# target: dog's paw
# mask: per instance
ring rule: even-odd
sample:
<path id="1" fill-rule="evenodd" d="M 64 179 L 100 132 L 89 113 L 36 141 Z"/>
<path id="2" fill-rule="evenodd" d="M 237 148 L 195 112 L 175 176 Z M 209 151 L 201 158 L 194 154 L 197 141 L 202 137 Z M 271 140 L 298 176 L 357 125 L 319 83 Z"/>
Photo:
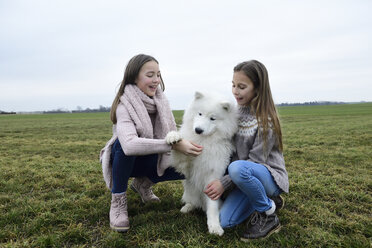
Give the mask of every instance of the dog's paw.
<path id="1" fill-rule="evenodd" d="M 175 144 L 181 140 L 182 138 L 180 134 L 178 133 L 180 132 L 175 131 L 171 131 L 166 135 L 165 139 L 167 144 Z"/>
<path id="2" fill-rule="evenodd" d="M 224 231 L 220 225 L 215 225 L 211 226 L 208 226 L 208 230 L 210 234 L 222 236 L 224 232 Z"/>
<path id="3" fill-rule="evenodd" d="M 183 213 L 187 213 L 193 210 L 194 209 L 193 205 L 189 204 L 191 203 L 186 203 L 181 209 L 180 211 Z"/>

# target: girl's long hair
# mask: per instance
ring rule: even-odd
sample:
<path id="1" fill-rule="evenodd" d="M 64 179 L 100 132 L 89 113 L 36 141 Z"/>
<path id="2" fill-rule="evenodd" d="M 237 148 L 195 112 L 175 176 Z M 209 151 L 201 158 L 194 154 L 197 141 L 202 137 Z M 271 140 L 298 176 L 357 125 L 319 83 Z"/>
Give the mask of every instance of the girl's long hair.
<path id="1" fill-rule="evenodd" d="M 266 147 L 268 129 L 273 128 L 281 152 L 283 150 L 282 135 L 280 122 L 277 110 L 274 103 L 271 92 L 269 81 L 268 73 L 266 67 L 260 62 L 256 60 L 251 60 L 240 63 L 234 67 L 234 72 L 243 72 L 253 82 L 256 92 L 256 96 L 252 99 L 251 104 L 251 111 L 255 113 L 259 126 L 262 127 L 262 134 L 264 142 L 264 147 Z M 259 129 L 259 136 L 260 134 L 260 128 Z"/>
<path id="2" fill-rule="evenodd" d="M 131 58 L 127 65 L 124 73 L 124 77 L 120 84 L 120 87 L 113 102 L 111 107 L 110 114 L 111 121 L 115 124 L 117 123 L 117 119 L 116 114 L 117 107 L 120 102 L 120 98 L 124 93 L 125 86 L 128 84 L 136 84 L 135 82 L 138 76 L 140 70 L 144 64 L 150 61 L 154 61 L 159 64 L 157 60 L 153 57 L 149 55 L 141 54 L 140 54 Z M 163 91 L 165 90 L 165 86 L 162 78 L 160 74 L 161 83 L 160 81 L 160 85 Z"/>

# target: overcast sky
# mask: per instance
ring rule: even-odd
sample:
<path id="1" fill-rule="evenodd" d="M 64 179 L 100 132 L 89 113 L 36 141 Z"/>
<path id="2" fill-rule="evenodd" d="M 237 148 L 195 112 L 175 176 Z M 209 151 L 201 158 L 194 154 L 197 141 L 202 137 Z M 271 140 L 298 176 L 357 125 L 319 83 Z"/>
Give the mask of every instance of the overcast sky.
<path id="1" fill-rule="evenodd" d="M 269 72 L 272 94 L 276 103 L 318 101 L 372 101 L 372 1 L 366 0 L 333 1 L 317 0 L 306 1 L 284 0 L 261 1 L 239 0 L 212 1 L 194 0 L 181 1 L 173 0 L 142 1 L 46 0 L 0 0 L 0 111 L 31 111 L 60 109 L 95 108 L 101 106 L 110 106 L 123 76 L 124 68 L 131 57 L 140 53 L 150 54 L 158 60 L 172 109 L 184 109 L 192 99 L 195 91 L 214 91 L 231 96 L 232 69 L 237 63 L 255 58 L 265 64 Z"/>

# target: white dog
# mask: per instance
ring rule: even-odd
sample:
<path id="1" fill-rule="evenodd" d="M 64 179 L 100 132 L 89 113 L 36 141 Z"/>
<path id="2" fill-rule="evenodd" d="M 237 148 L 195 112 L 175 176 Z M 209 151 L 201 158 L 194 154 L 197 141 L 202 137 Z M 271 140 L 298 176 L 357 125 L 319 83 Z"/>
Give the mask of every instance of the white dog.
<path id="1" fill-rule="evenodd" d="M 221 204 L 221 200 L 213 201 L 203 191 L 210 182 L 223 176 L 230 161 L 230 157 L 233 151 L 232 137 L 237 130 L 237 122 L 236 109 L 234 104 L 219 97 L 212 95 L 196 92 L 195 97 L 189 108 L 185 112 L 183 118 L 183 123 L 178 133 L 174 131 L 167 133 L 166 140 L 168 144 L 175 143 L 184 138 L 204 147 L 201 155 L 195 157 L 187 156 L 182 153 L 172 150 L 173 165 L 177 171 L 185 175 L 185 179 L 183 183 L 184 189 L 182 200 L 185 204 L 180 211 L 186 213 L 196 208 L 201 208 L 206 212 L 207 218 L 208 229 L 211 234 L 223 235 L 223 230 L 220 224 L 219 217 L 219 209 Z"/>

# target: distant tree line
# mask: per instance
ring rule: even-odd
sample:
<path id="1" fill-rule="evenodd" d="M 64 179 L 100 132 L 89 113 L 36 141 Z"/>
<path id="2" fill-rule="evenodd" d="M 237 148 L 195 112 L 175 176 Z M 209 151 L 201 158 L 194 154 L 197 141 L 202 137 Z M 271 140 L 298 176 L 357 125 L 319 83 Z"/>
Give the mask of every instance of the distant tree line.
<path id="1" fill-rule="evenodd" d="M 39 113 L 43 114 L 60 113 L 89 113 L 106 112 L 110 112 L 111 107 L 107 107 L 100 105 L 99 108 L 93 109 L 88 108 L 84 109 L 78 105 L 76 110 L 71 111 L 67 109 L 61 108 L 55 110 L 45 111 L 25 112 L 17 112 L 20 113 Z M 324 101 L 311 101 L 313 102 L 295 103 L 282 103 L 275 105 L 278 106 L 303 106 L 322 105 L 328 105 L 345 104 L 349 104 L 352 102 L 344 102 Z M 0 109 L 0 114 L 16 114 L 16 112 L 11 112 L 1 111 Z M 361 101 L 358 103 L 365 103 L 365 101 Z"/>
<path id="2" fill-rule="evenodd" d="M 101 105 L 100 105 L 98 109 L 93 109 L 87 108 L 83 110 L 82 108 L 78 107 L 77 106 L 77 110 L 73 110 L 72 113 L 85 113 L 102 112 L 110 112 L 111 107 L 105 107 Z"/>
<path id="3" fill-rule="evenodd" d="M 1 111 L 0 109 L 0 114 L 16 114 L 16 112 L 11 112 Z"/>
<path id="4" fill-rule="evenodd" d="M 110 112 L 110 107 L 105 107 L 101 105 L 96 109 L 92 109 L 88 108 L 84 109 L 82 107 L 78 106 L 76 110 L 72 110 L 72 111 L 65 109 L 61 108 L 56 110 L 45 111 L 41 112 L 46 114 L 55 113 L 88 113 L 105 112 Z"/>
<path id="5" fill-rule="evenodd" d="M 347 104 L 344 102 L 340 102 L 324 101 L 314 101 L 312 102 L 296 103 L 285 103 L 277 104 L 277 106 L 304 106 L 321 105 L 330 105 L 343 104 Z"/>

